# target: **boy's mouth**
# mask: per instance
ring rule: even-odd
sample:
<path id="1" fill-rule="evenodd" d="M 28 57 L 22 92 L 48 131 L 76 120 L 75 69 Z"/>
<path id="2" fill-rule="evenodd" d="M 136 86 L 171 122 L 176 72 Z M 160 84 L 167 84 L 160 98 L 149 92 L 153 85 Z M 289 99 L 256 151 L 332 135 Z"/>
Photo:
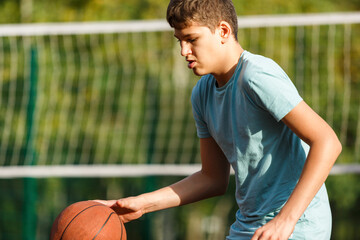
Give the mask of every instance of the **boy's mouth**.
<path id="1" fill-rule="evenodd" d="M 194 67 L 196 63 L 194 60 L 187 60 L 188 62 L 188 68 L 190 69 L 194 68 Z"/>

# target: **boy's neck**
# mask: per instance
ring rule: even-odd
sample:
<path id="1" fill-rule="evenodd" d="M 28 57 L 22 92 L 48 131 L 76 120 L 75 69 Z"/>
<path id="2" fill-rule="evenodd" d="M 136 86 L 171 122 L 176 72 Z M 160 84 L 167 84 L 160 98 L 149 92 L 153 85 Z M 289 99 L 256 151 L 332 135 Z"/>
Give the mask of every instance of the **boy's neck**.
<path id="1" fill-rule="evenodd" d="M 240 45 L 240 44 L 236 42 L 233 46 L 226 51 L 226 55 L 224 59 L 221 64 L 222 64 L 223 68 L 222 67 L 222 72 L 218 73 L 214 73 L 212 74 L 215 78 L 217 82 L 217 86 L 220 87 L 224 86 L 231 78 L 233 75 L 235 71 L 241 55 L 244 51 Z"/>

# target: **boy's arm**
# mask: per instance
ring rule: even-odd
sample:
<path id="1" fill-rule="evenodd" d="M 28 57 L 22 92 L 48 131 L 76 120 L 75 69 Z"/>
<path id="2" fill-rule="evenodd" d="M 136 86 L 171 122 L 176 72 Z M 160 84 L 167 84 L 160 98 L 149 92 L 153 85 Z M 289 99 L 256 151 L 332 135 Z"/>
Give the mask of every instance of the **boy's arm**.
<path id="1" fill-rule="evenodd" d="M 213 138 L 207 138 L 203 139 L 200 139 L 200 147 L 202 166 L 201 170 L 174 184 L 149 193 L 142 194 L 138 196 L 109 201 L 98 201 L 113 208 L 119 215 L 122 221 L 127 222 L 138 218 L 146 213 L 186 204 L 214 196 L 221 195 L 225 193 L 228 185 L 230 169 L 230 166 L 225 156 Z"/>
<path id="2" fill-rule="evenodd" d="M 332 167 L 341 151 L 341 144 L 331 127 L 304 102 L 302 101 L 288 114 L 283 118 L 283 122 L 299 137 L 310 146 L 310 150 L 298 183 L 292 193 L 287 202 L 277 216 L 267 224 L 257 230 L 251 240 L 280 239 L 288 239 L 294 229 L 295 225 L 300 217 L 306 209 L 326 179 Z"/>

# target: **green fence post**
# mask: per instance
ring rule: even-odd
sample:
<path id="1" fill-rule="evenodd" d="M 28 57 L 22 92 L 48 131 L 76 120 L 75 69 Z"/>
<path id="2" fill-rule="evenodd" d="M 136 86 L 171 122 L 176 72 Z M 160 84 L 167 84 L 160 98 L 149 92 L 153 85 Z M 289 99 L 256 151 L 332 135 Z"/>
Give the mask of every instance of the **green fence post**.
<path id="1" fill-rule="evenodd" d="M 37 165 L 36 153 L 34 149 L 33 142 L 34 128 L 33 130 L 34 122 L 34 115 L 36 103 L 37 87 L 38 62 L 37 57 L 37 53 L 36 49 L 32 46 L 30 54 L 30 77 L 29 100 L 27 109 L 26 126 L 26 143 L 25 152 L 24 156 L 26 160 L 28 158 L 31 160 L 26 164 L 31 165 Z M 36 238 L 37 215 L 36 211 L 37 191 L 37 180 L 34 178 L 24 178 L 24 206 L 23 239 L 26 240 L 35 240 Z"/>
<path id="2" fill-rule="evenodd" d="M 153 105 L 153 109 L 151 113 L 150 112 L 151 117 L 150 132 L 148 147 L 147 156 L 147 164 L 152 164 L 153 160 L 156 140 L 156 136 L 159 118 L 160 106 L 160 84 L 157 79 L 153 79 L 149 77 L 147 87 L 148 85 L 148 100 L 147 102 Z M 152 228 L 152 223 L 151 216 L 145 214 L 145 233 L 144 240 L 153 240 L 154 238 Z M 156 190 L 157 185 L 155 176 L 149 176 L 145 178 L 146 183 L 145 187 L 145 191 L 148 192 Z"/>
<path id="3" fill-rule="evenodd" d="M 34 240 L 36 239 L 36 235 L 37 217 L 36 210 L 37 192 L 36 194 L 37 188 L 37 182 L 35 178 L 25 178 L 24 181 L 24 210 L 23 215 L 24 213 L 23 234 L 23 239 L 26 240 Z"/>

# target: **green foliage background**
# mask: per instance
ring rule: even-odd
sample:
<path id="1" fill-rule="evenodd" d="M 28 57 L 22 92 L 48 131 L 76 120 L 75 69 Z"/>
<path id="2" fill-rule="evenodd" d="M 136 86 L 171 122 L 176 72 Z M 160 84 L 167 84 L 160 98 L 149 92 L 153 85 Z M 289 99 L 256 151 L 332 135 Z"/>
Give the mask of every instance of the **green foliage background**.
<path id="1" fill-rule="evenodd" d="M 54 0 L 50 1 L 44 0 L 0 0 L 0 23 L 40 22 L 60 22 L 83 21 L 107 21 L 137 19 L 164 19 L 168 1 L 162 0 L 134 0 L 130 1 L 126 0 Z M 360 10 L 360 0 L 347 0 L 343 1 L 333 0 L 296 0 L 292 1 L 274 0 L 255 0 L 251 1 L 239 0 L 235 0 L 234 3 L 238 15 L 284 14 L 293 13 L 308 13 L 352 11 L 356 11 Z"/>
<path id="2" fill-rule="evenodd" d="M 49 22 L 98 21 L 108 21 L 142 19 L 164 19 L 168 1 L 158 0 L 53 0 L 0 0 L 0 24 L 16 23 Z M 174 177 L 169 178 L 99 179 L 41 179 L 36 183 L 37 195 L 35 200 L 42 203 L 37 205 L 38 222 L 37 227 L 38 239 L 46 239 L 51 225 L 51 221 L 64 207 L 73 202 L 88 199 L 118 197 L 139 194 L 145 191 L 169 184 L 180 179 Z M 332 239 L 360 239 L 360 232 L 358 227 L 360 223 L 360 210 L 359 206 L 360 194 L 359 175 L 342 175 L 340 176 L 330 176 L 327 181 L 328 190 L 333 210 L 334 233 Z M 149 220 L 161 217 L 167 219 L 177 217 L 169 228 L 179 233 L 174 239 L 191 239 L 186 234 L 189 216 L 194 217 L 194 213 L 204 217 L 211 216 L 215 206 L 220 200 L 232 205 L 232 213 L 227 215 L 225 221 L 228 226 L 234 221 L 233 214 L 235 210 L 233 198 L 233 181 L 231 181 L 228 192 L 224 197 L 207 200 L 201 203 L 151 214 L 137 221 L 127 225 L 131 239 L 145 239 L 143 234 L 152 232 L 151 228 L 158 225 L 150 225 Z M 316 13 L 323 12 L 360 11 L 360 0 L 337 1 L 333 0 L 298 0 L 294 1 L 274 0 L 268 0 L 234 1 L 238 15 L 286 14 L 291 13 Z M 22 179 L 14 179 L 12 180 L 0 180 L 1 201 L 0 206 L 2 214 L 0 218 L 0 239 L 32 239 L 26 233 L 26 229 L 19 226 L 26 221 L 23 216 L 28 199 L 24 189 L 28 183 Z M 359 86 L 358 68 L 354 67 L 354 80 Z M 342 161 L 351 162 L 351 153 Z M 359 44 L 354 44 L 358 48 L 354 50 L 359 52 Z M 157 239 L 150 236 L 145 236 L 149 239 Z M 354 62 L 358 64 L 358 59 L 354 59 Z M 148 181 L 153 182 L 150 187 Z M 52 209 L 49 213 L 46 209 Z"/>

